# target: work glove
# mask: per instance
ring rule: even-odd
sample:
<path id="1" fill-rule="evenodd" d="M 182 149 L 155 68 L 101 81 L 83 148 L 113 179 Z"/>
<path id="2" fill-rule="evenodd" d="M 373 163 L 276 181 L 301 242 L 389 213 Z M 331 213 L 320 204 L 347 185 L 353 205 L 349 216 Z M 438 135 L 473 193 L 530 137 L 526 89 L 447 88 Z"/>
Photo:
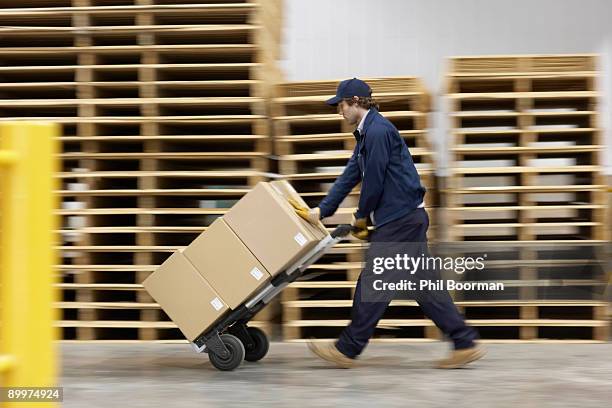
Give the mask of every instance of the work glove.
<path id="1" fill-rule="evenodd" d="M 351 234 L 358 239 L 363 240 L 367 240 L 369 235 L 369 231 L 367 227 L 367 218 L 356 218 L 354 213 L 351 222 L 352 229 Z"/>
<path id="2" fill-rule="evenodd" d="M 297 214 L 302 218 L 310 223 L 315 225 L 319 222 L 320 218 L 320 211 L 319 206 L 311 209 L 304 206 L 295 200 L 291 198 L 287 199 L 294 209 Z"/>

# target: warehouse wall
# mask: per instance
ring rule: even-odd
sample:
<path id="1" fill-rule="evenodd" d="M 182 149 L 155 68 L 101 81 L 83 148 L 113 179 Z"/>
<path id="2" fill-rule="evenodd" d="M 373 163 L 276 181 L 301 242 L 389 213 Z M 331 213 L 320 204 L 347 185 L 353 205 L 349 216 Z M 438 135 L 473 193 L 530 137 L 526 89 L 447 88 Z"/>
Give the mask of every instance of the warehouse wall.
<path id="1" fill-rule="evenodd" d="M 443 166 L 447 159 L 444 143 L 447 124 L 440 95 L 444 94 L 443 77 L 447 67 L 445 57 L 459 55 L 554 53 L 602 53 L 602 72 L 606 73 L 602 80 L 602 126 L 606 129 L 607 151 L 605 155 L 606 173 L 612 174 L 612 103 L 612 28 L 612 1 L 605 0 L 337 0 L 285 0 L 284 36 L 285 40 L 282 65 L 288 80 L 328 79 L 361 76 L 414 75 L 424 78 L 431 92 L 435 94 L 432 139 L 440 155 Z"/>

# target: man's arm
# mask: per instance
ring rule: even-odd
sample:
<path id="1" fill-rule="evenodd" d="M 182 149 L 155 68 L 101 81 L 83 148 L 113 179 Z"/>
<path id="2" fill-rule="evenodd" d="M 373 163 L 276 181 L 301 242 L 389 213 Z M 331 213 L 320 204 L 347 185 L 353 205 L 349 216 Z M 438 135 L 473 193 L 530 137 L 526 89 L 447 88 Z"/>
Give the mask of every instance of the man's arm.
<path id="1" fill-rule="evenodd" d="M 376 207 L 382 193 L 385 175 L 390 158 L 391 150 L 391 136 L 387 130 L 383 132 L 368 134 L 365 141 L 368 155 L 366 159 L 365 167 L 358 208 L 355 214 L 355 218 L 359 219 L 366 218 Z"/>
<path id="2" fill-rule="evenodd" d="M 321 218 L 324 218 L 333 215 L 342 201 L 360 181 L 360 172 L 357 160 L 358 145 L 357 145 L 343 172 L 336 180 L 327 195 L 319 204 Z"/>

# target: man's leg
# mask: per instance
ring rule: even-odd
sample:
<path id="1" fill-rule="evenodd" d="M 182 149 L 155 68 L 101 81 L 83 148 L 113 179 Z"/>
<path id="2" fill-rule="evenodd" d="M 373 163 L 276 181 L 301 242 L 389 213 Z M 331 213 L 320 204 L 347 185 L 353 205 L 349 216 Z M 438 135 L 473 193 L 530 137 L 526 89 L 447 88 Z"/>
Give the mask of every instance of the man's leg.
<path id="1" fill-rule="evenodd" d="M 416 300 L 426 316 L 433 321 L 440 330 L 454 342 L 454 350 L 449 357 L 438 362 L 437 368 L 459 368 L 484 356 L 485 350 L 474 343 L 479 337 L 477 331 L 472 327 L 467 325 L 463 317 L 457 309 L 447 290 L 433 292 L 425 291 L 418 293 Z M 423 243 L 423 251 L 429 255 L 426 233 L 429 225 L 429 217 L 423 209 L 419 215 L 424 219 L 421 228 L 416 229 L 415 241 Z M 440 280 L 439 271 L 424 271 L 424 275 L 428 276 L 432 280 Z"/>
<path id="2" fill-rule="evenodd" d="M 309 346 L 318 356 L 339 366 L 347 368 L 352 365 L 352 359 L 361 353 L 374 333 L 377 324 L 391 300 L 387 299 L 373 302 L 362 301 L 362 277 L 369 272 L 365 268 L 358 279 L 351 313 L 352 320 L 342 333 L 336 344 L 325 347 L 319 347 L 313 343 Z M 439 366 L 446 368 L 459 367 L 481 357 L 485 353 L 480 349 L 475 349 L 473 341 L 478 337 L 476 330 L 466 325 L 447 292 L 443 296 L 437 296 L 433 298 L 427 295 L 417 300 L 425 314 L 447 335 L 454 341 L 456 350 L 450 358 L 442 361 Z M 382 243 L 404 242 L 409 243 L 423 243 L 425 252 L 427 240 L 426 235 L 429 223 L 428 217 L 425 210 L 418 209 L 404 218 L 386 225 L 373 233 L 371 243 L 377 242 Z M 365 257 L 370 260 L 370 253 Z M 371 245 L 369 251 L 374 247 Z"/>
<path id="3" fill-rule="evenodd" d="M 365 279 L 370 281 L 368 267 L 366 266 L 362 271 L 357 281 L 351 312 L 351 321 L 341 334 L 338 341 L 334 344 L 329 344 L 323 345 L 312 342 L 308 343 L 311 351 L 321 358 L 330 362 L 339 367 L 348 368 L 353 365 L 353 359 L 361 353 L 373 335 L 379 321 L 391 300 L 384 297 L 374 299 L 377 301 L 363 301 L 364 275 L 369 277 Z M 375 242 L 385 238 L 384 234 L 377 230 L 372 233 L 370 243 Z"/>
<path id="4" fill-rule="evenodd" d="M 466 349 L 474 346 L 474 341 L 478 339 L 478 335 L 475 329 L 467 325 L 462 315 L 461 315 L 452 301 L 449 294 L 439 291 L 434 295 L 426 296 L 416 300 L 426 316 L 435 323 L 440 330 L 453 341 L 454 349 Z"/>
<path id="5" fill-rule="evenodd" d="M 342 332 L 336 344 L 336 348 L 343 354 L 351 358 L 358 356 L 366 346 L 373 335 L 378 323 L 392 299 L 392 294 L 383 292 L 377 293 L 370 288 L 375 277 L 371 268 L 371 259 L 383 255 L 394 255 L 385 253 L 395 246 L 387 244 L 398 242 L 402 242 L 402 235 L 412 236 L 417 233 L 416 229 L 421 228 L 416 225 L 405 225 L 401 219 L 377 228 L 370 236 L 370 246 L 366 254 L 366 267 L 362 271 L 357 282 L 351 313 L 351 322 Z M 404 219 L 412 219 L 412 217 L 405 217 Z"/>
<path id="6" fill-rule="evenodd" d="M 433 293 L 425 290 L 419 292 L 415 299 L 427 317 L 434 322 L 441 331 L 453 341 L 455 349 L 466 349 L 474 346 L 474 341 L 478 338 L 478 334 L 476 330 L 465 323 L 464 317 L 460 314 L 447 291 L 436 291 Z M 404 240 L 420 243 L 422 247 L 422 252 L 429 254 L 427 239 L 427 232 L 429 225 L 429 218 L 425 210 L 421 209 L 415 216 L 415 221 L 420 227 L 411 229 L 413 233 L 411 237 L 403 236 Z M 439 271 L 430 271 L 422 270 L 419 273 L 433 281 L 440 279 Z"/>
<path id="7" fill-rule="evenodd" d="M 355 358 L 361 353 L 373 335 L 379 320 L 381 319 L 390 301 L 366 302 L 362 300 L 362 287 L 361 278 L 364 272 L 363 270 L 357 282 L 351 313 L 351 323 L 344 329 L 336 343 L 336 347 L 341 353 L 350 358 Z"/>

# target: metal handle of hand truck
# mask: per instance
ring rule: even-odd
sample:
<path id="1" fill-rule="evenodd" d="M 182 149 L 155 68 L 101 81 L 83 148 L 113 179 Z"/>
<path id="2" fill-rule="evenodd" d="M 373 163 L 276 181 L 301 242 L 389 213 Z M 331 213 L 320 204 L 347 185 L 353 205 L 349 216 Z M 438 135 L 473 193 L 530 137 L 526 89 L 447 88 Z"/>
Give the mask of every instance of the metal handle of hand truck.
<path id="1" fill-rule="evenodd" d="M 340 224 L 332 231 L 330 235 L 334 238 L 341 238 L 347 236 L 354 228 L 352 225 L 348 224 Z"/>

